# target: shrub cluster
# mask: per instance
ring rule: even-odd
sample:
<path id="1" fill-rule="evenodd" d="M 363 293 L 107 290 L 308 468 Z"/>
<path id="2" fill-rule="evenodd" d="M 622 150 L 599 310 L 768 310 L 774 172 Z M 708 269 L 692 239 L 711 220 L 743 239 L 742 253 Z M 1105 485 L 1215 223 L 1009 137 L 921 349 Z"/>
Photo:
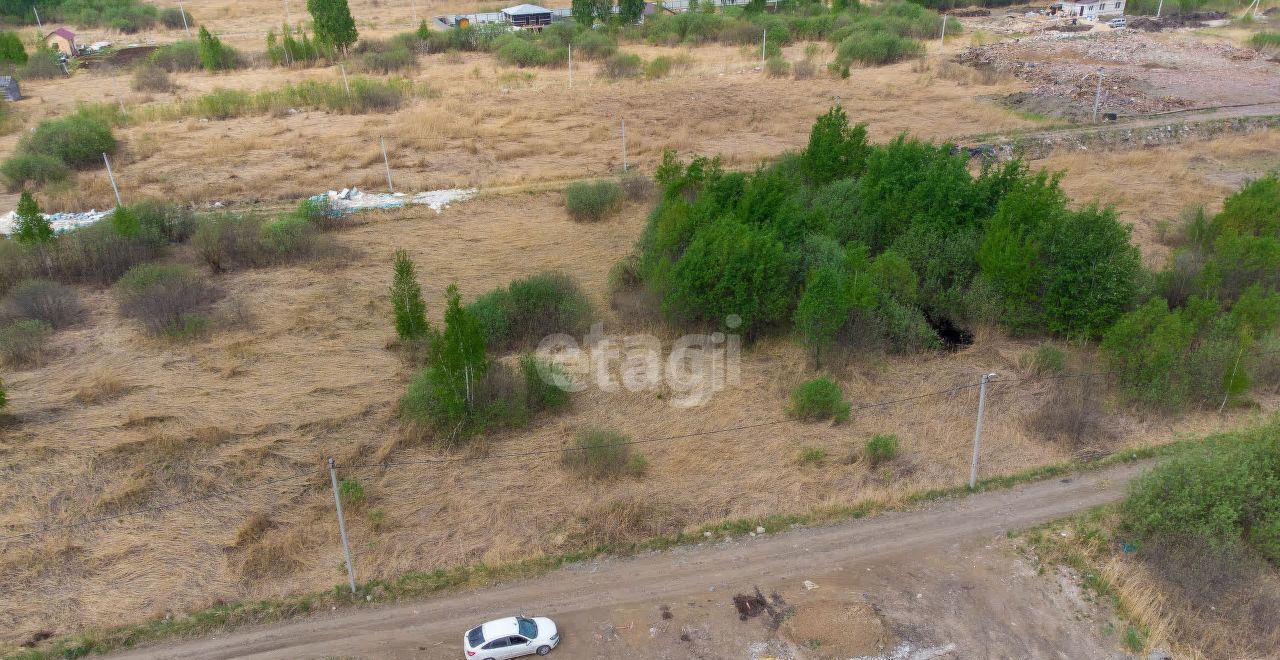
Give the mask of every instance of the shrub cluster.
<path id="1" fill-rule="evenodd" d="M 191 243 L 197 256 L 214 272 L 243 268 L 282 264 L 321 258 L 334 254 L 337 248 L 322 232 L 335 226 L 335 219 L 324 204 L 304 199 L 294 211 L 274 219 L 252 214 L 246 215 L 229 213 L 207 216 L 192 229 Z"/>
<path id="2" fill-rule="evenodd" d="M 170 92 L 173 88 L 173 84 L 166 70 L 151 62 L 144 62 L 135 68 L 131 86 L 135 91 L 156 92 Z"/>
<path id="3" fill-rule="evenodd" d="M 792 390 L 789 414 L 800 419 L 807 420 L 832 419 L 837 424 L 848 420 L 851 409 L 851 403 L 844 399 L 840 386 L 828 377 L 820 377 L 802 383 Z"/>
<path id="4" fill-rule="evenodd" d="M 45 359 L 49 340 L 53 334 L 53 328 L 41 320 L 29 319 L 19 321 L 0 327 L 0 362 L 12 367 L 27 367 L 40 365 Z"/>
<path id="5" fill-rule="evenodd" d="M 30 54 L 26 62 L 19 70 L 19 78 L 25 80 L 49 79 L 63 77 L 65 74 L 57 53 L 51 49 L 41 48 Z"/>
<path id="6" fill-rule="evenodd" d="M 499 288 L 482 295 L 467 307 L 468 312 L 480 325 L 488 348 L 492 350 L 532 349 L 544 338 L 551 334 L 564 333 L 576 336 L 585 333 L 595 318 L 595 311 L 584 291 L 572 277 L 560 272 L 549 272 L 513 281 L 505 288 Z"/>
<path id="7" fill-rule="evenodd" d="M 1122 508 L 1123 527 L 1139 540 L 1157 544 L 1165 540 L 1197 538 L 1214 547 L 1243 545 L 1274 564 L 1280 563 L 1280 427 L 1273 423 L 1259 429 L 1235 434 L 1213 436 L 1192 450 L 1163 462 L 1133 482 Z"/>
<path id="8" fill-rule="evenodd" d="M 577 434 L 571 446 L 564 449 L 561 458 L 562 466 L 581 477 L 592 480 L 615 479 L 628 476 L 642 476 L 647 468 L 647 461 L 642 455 L 632 452 L 630 444 L 631 438 L 624 434 L 614 431 L 602 429 L 586 429 Z"/>
<path id="9" fill-rule="evenodd" d="M 565 209 L 573 220 L 585 222 L 596 222 L 602 220 L 620 209 L 624 196 L 623 188 L 618 182 L 607 180 L 588 182 L 574 182 L 565 189 Z"/>
<path id="10" fill-rule="evenodd" d="M 83 314 L 83 307 L 75 290 L 62 284 L 44 279 L 30 279 L 21 282 L 9 290 L 0 303 L 0 319 L 23 319 L 40 321 L 55 329 L 65 328 L 77 322 Z"/>
<path id="11" fill-rule="evenodd" d="M 316 109 L 345 114 L 358 114 L 374 112 L 392 112 L 398 109 L 412 96 L 427 91 L 404 79 L 383 80 L 361 76 L 354 76 L 349 79 L 350 94 L 342 82 L 329 82 L 310 80 L 287 84 L 280 89 L 268 89 L 252 92 L 242 90 L 218 89 L 206 94 L 185 100 L 170 107 L 167 113 L 170 117 L 193 116 L 221 120 L 257 114 L 276 114 L 291 108 Z"/>
<path id="12" fill-rule="evenodd" d="M 664 191 L 638 244 L 639 273 L 661 300 L 663 316 L 675 324 L 725 327 L 750 337 L 790 328 L 816 356 L 832 346 L 910 352 L 943 346 L 939 328 L 969 329 L 1004 318 L 1014 329 L 1047 330 L 1070 336 L 1098 336 L 1134 305 L 1142 273 L 1137 250 L 1128 242 L 1128 230 L 1109 209 L 1068 209 L 1055 179 L 1029 174 L 1020 162 L 984 166 L 977 175 L 970 172 L 968 159 L 946 147 L 901 137 L 881 146 L 867 143 L 865 126 L 851 126 L 840 106 L 816 120 L 807 148 L 752 173 L 726 172 L 717 160 L 698 157 L 685 164 L 667 153 L 655 176 Z"/>
<path id="13" fill-rule="evenodd" d="M 43 183 L 65 179 L 71 170 L 101 165 L 103 153 L 113 154 L 118 146 L 109 123 L 86 111 L 82 110 L 69 116 L 41 121 L 32 132 L 21 139 L 15 153 L 6 160 L 0 169 L 12 188 L 19 188 L 28 183 Z"/>
<path id="14" fill-rule="evenodd" d="M 321 61 L 333 61 L 334 53 L 328 45 L 309 37 L 304 29 L 295 29 L 287 25 L 282 25 L 279 39 L 273 27 L 268 32 L 266 38 L 266 54 L 271 63 L 276 66 L 300 64 L 306 66 L 312 66 Z"/>
<path id="15" fill-rule="evenodd" d="M 897 456 L 899 442 L 897 436 L 893 434 L 877 434 L 868 440 L 864 448 L 865 454 L 871 466 L 874 467 L 892 460 Z"/>
<path id="16" fill-rule="evenodd" d="M 414 33 L 403 33 L 387 41 L 372 39 L 361 40 L 353 52 L 358 56 L 357 67 L 363 71 L 385 75 L 390 73 L 411 71 L 417 68 L 417 50 L 421 42 Z"/>
<path id="17" fill-rule="evenodd" d="M 216 289 L 193 270 L 185 266 L 148 263 L 136 266 L 124 274 L 114 286 L 122 314 L 138 320 L 150 334 L 177 337 L 190 337 L 203 333 L 209 321 L 202 311 L 219 296 Z"/>
<path id="18" fill-rule="evenodd" d="M 567 378 L 555 365 L 541 362 L 530 356 L 521 357 L 517 370 L 503 362 L 491 361 L 485 353 L 485 329 L 469 308 L 462 306 L 456 287 L 451 285 L 446 292 L 445 326 L 439 336 L 430 338 L 429 365 L 416 374 L 400 403 L 400 416 L 408 426 L 420 432 L 433 434 L 436 442 L 446 446 L 459 444 L 475 434 L 491 428 L 523 426 L 536 413 L 561 407 L 567 403 Z"/>
<path id="19" fill-rule="evenodd" d="M 182 40 L 159 47 L 148 58 L 150 63 L 168 72 L 193 71 L 202 68 L 198 42 L 190 40 Z"/>

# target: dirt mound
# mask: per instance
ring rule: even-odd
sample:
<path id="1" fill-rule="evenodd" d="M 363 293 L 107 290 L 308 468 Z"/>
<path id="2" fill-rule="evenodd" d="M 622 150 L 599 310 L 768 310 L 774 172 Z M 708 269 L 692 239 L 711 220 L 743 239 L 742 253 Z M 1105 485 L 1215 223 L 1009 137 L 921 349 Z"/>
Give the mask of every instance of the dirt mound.
<path id="1" fill-rule="evenodd" d="M 817 602 L 796 609 L 794 614 L 779 628 L 782 637 L 803 648 L 811 649 L 813 658 L 839 658 L 879 656 L 893 649 L 897 643 L 896 637 L 890 630 L 880 612 L 874 606 L 864 603 L 837 603 Z"/>
<path id="2" fill-rule="evenodd" d="M 971 7 L 971 8 L 956 9 L 948 12 L 951 16 L 958 17 L 980 17 L 991 16 L 991 10 L 984 8 Z"/>
<path id="3" fill-rule="evenodd" d="M 755 587 L 754 594 L 738 594 L 733 597 L 733 603 L 742 621 L 760 616 L 762 614 L 767 614 L 767 623 L 771 629 L 776 629 L 793 611 L 777 592 L 772 593 L 770 599 L 766 599 L 759 587 Z"/>

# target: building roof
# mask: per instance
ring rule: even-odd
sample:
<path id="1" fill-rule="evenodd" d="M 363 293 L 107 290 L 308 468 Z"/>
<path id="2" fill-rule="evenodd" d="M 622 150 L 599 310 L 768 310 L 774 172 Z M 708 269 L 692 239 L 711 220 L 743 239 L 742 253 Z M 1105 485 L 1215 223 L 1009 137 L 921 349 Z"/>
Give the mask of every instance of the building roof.
<path id="1" fill-rule="evenodd" d="M 551 13 L 551 10 L 540 6 L 529 4 L 522 4 L 504 9 L 502 12 L 507 15 L 520 15 L 547 14 Z"/>
<path id="2" fill-rule="evenodd" d="M 75 40 L 75 34 L 66 28 L 64 27 L 59 27 L 48 34 L 46 38 L 56 35 L 71 40 Z"/>

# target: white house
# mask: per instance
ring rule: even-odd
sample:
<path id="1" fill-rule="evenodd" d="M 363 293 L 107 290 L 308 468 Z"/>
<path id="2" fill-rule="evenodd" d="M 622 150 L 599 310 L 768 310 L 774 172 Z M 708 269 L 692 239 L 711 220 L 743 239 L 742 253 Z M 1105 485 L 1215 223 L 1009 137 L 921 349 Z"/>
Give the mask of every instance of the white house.
<path id="1" fill-rule="evenodd" d="M 1126 0 L 1098 0 L 1094 1 L 1086 0 L 1065 0 L 1058 4 L 1058 14 L 1070 17 L 1078 17 L 1092 20 L 1101 17 L 1111 17 L 1124 15 Z"/>

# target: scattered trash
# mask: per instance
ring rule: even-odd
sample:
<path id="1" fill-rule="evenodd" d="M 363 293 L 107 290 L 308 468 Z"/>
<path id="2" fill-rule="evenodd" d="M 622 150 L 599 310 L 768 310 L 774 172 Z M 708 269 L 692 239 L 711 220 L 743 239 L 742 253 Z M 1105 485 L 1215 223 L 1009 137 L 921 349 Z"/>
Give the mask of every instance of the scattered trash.
<path id="1" fill-rule="evenodd" d="M 664 604 L 659 607 L 661 614 L 661 618 L 665 620 L 669 620 L 673 618 L 672 612 L 670 611 L 670 607 Z"/>
<path id="2" fill-rule="evenodd" d="M 808 591 L 818 588 L 817 584 L 809 580 L 804 580 L 802 584 L 805 590 Z"/>
<path id="3" fill-rule="evenodd" d="M 757 534 L 762 534 L 766 533 L 766 529 L 762 526 L 757 526 L 756 530 L 755 530 Z"/>
<path id="4" fill-rule="evenodd" d="M 409 196 L 404 193 L 371 193 L 362 191 L 355 187 L 351 187 L 311 197 L 315 201 L 326 201 L 332 209 L 342 215 L 363 210 L 401 208 L 410 205 L 423 205 L 439 213 L 451 203 L 468 199 L 476 193 L 477 189 L 451 189 L 421 192 Z"/>
<path id="5" fill-rule="evenodd" d="M 49 222 L 56 233 L 65 232 L 78 227 L 92 224 L 111 214 L 114 209 L 107 209 L 102 211 L 94 210 L 83 212 L 63 212 L 48 214 L 42 214 Z M 12 233 L 16 225 L 17 217 L 16 210 L 0 216 L 0 234 L 8 235 Z"/>

